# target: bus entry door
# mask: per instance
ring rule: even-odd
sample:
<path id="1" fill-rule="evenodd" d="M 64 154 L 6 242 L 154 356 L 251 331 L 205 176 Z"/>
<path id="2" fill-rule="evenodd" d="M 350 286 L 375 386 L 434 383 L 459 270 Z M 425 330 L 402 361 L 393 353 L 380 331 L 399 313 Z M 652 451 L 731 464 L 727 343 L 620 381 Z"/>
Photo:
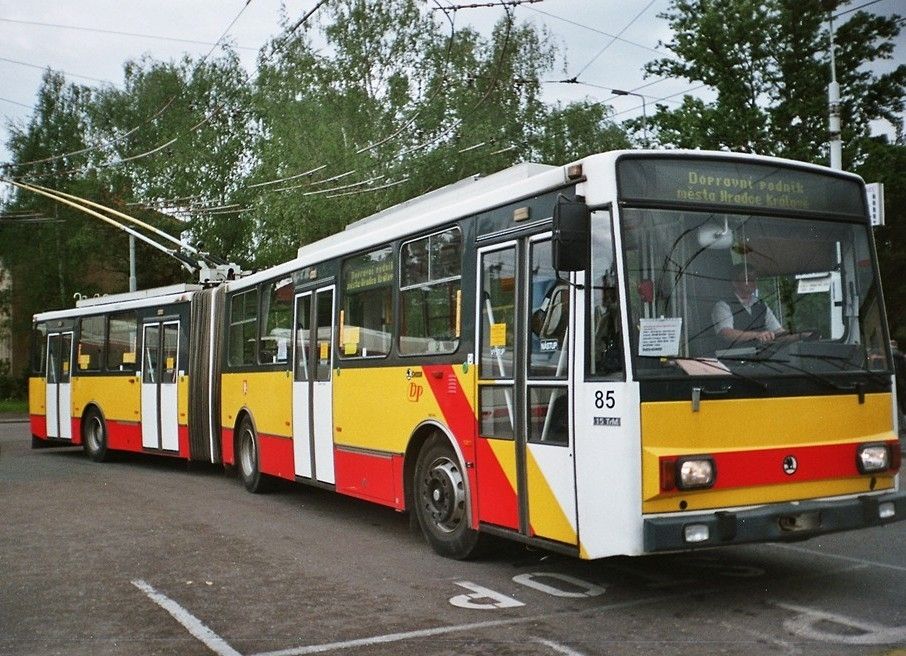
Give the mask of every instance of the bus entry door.
<path id="1" fill-rule="evenodd" d="M 334 310 L 334 287 L 330 286 L 311 292 L 305 292 L 296 296 L 295 317 L 293 404 L 293 445 L 296 476 L 331 484 L 335 483 L 334 461 L 332 397 Z"/>
<path id="2" fill-rule="evenodd" d="M 578 545 L 575 485 L 574 448 L 569 418 L 572 414 L 572 373 L 573 287 L 557 275 L 552 266 L 550 235 L 542 235 L 480 249 L 478 256 L 479 281 L 477 302 L 478 320 L 478 406 L 479 436 L 477 445 L 478 509 L 481 522 L 570 545 Z"/>
<path id="3" fill-rule="evenodd" d="M 142 439 L 143 448 L 179 451 L 178 396 L 179 336 L 179 321 L 174 321 L 148 323 L 143 326 L 141 407 Z"/>
<path id="4" fill-rule="evenodd" d="M 71 368 L 73 333 L 68 331 L 63 333 L 49 334 L 47 338 L 47 363 L 46 402 L 47 438 L 72 439 L 71 394 Z"/>

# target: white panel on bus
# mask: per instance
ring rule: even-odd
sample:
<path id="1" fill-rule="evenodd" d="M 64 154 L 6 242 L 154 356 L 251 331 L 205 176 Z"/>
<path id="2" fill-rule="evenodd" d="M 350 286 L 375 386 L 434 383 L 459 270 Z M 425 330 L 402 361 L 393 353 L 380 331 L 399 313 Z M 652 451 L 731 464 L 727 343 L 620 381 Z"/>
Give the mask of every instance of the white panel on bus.
<path id="1" fill-rule="evenodd" d="M 71 382 L 59 383 L 59 420 L 60 432 L 59 437 L 63 439 L 72 439 L 71 393 Z"/>
<path id="2" fill-rule="evenodd" d="M 45 405 L 46 411 L 46 424 L 47 436 L 50 438 L 59 438 L 59 432 L 58 395 L 58 383 L 46 383 Z M 53 366 L 48 362 L 48 367 Z"/>
<path id="3" fill-rule="evenodd" d="M 177 397 L 178 389 L 178 383 L 161 383 L 160 388 L 160 410 L 161 448 L 165 450 L 178 451 L 179 446 L 178 439 L 178 401 Z"/>
<path id="4" fill-rule="evenodd" d="M 143 383 L 141 391 L 142 445 L 145 448 L 158 448 L 159 443 L 158 428 L 158 386 L 154 383 Z"/>
<path id="5" fill-rule="evenodd" d="M 314 407 L 318 409 L 314 414 L 315 452 L 317 479 L 322 482 L 335 483 L 334 462 L 333 428 L 332 405 L 332 381 L 313 382 L 314 390 Z"/>
<path id="6" fill-rule="evenodd" d="M 295 381 L 293 385 L 293 442 L 295 469 L 295 475 L 302 477 L 311 478 L 312 474 L 311 467 L 311 458 L 309 408 L 309 381 Z"/>

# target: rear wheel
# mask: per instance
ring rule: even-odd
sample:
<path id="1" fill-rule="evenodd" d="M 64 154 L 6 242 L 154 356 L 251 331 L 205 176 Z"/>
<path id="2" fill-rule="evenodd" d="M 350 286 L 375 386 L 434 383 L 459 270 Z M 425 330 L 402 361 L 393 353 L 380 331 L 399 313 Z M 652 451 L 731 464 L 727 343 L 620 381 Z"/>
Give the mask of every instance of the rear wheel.
<path id="1" fill-rule="evenodd" d="M 413 484 L 415 513 L 423 534 L 436 552 L 446 557 L 463 560 L 473 555 L 479 542 L 479 533 L 470 527 L 467 495 L 464 471 L 454 451 L 443 436 L 435 434 L 425 444 L 420 451 L 416 464 Z"/>
<path id="2" fill-rule="evenodd" d="M 107 458 L 107 434 L 106 423 L 98 410 L 94 409 L 90 409 L 85 415 L 82 422 L 82 432 L 83 446 L 86 453 L 90 459 L 96 462 L 104 462 Z"/>
<path id="3" fill-rule="evenodd" d="M 237 463 L 240 477 L 247 490 L 253 493 L 265 492 L 267 487 L 267 479 L 259 470 L 259 453 L 257 435 L 250 419 L 247 415 L 240 423 L 237 442 Z"/>

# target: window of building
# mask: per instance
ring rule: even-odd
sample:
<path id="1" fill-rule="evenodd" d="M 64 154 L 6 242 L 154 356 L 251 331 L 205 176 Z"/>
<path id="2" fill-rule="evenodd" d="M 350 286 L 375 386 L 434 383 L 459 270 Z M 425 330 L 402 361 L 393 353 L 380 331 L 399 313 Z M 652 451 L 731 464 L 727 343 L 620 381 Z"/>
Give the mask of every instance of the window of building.
<path id="1" fill-rule="evenodd" d="M 79 340 L 77 345 L 76 362 L 77 371 L 82 372 L 100 371 L 102 365 L 103 349 L 105 338 L 105 316 L 85 317 L 80 321 Z"/>
<path id="2" fill-rule="evenodd" d="M 461 276 L 462 244 L 461 233 L 458 228 L 454 228 L 403 244 L 400 257 L 401 281 L 401 323 L 399 341 L 399 348 L 402 355 L 449 353 L 455 351 L 459 343 L 461 312 Z"/>
<path id="3" fill-rule="evenodd" d="M 110 315 L 108 324 L 107 355 L 107 369 L 113 371 L 134 371 L 136 367 L 137 319 L 134 310 Z"/>
<path id="4" fill-rule="evenodd" d="M 393 249 L 389 246 L 365 254 L 348 258 L 342 265 L 342 284 L 343 306 L 341 310 L 339 338 L 339 351 L 343 358 L 384 356 L 389 353 L 392 337 L 392 309 Z"/>
<path id="5" fill-rule="evenodd" d="M 261 329 L 259 349 L 259 360 L 260 364 L 283 363 L 288 362 L 291 343 L 291 336 L 294 288 L 291 278 L 286 278 L 278 281 L 266 283 L 262 290 Z"/>
<path id="6" fill-rule="evenodd" d="M 258 301 L 258 289 L 252 289 L 233 296 L 230 303 L 230 320 L 228 336 L 228 364 L 235 366 L 256 364 L 256 352 Z"/>

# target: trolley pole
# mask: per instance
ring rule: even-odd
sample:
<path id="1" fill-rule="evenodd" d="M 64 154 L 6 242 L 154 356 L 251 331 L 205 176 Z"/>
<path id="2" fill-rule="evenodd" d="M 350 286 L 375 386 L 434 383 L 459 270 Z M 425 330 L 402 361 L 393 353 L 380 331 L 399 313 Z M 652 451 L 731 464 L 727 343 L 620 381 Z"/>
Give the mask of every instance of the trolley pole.
<path id="1" fill-rule="evenodd" d="M 826 6 L 831 6 L 828 10 L 830 65 L 831 80 L 828 87 L 829 111 L 829 130 L 830 168 L 842 170 L 842 149 L 840 103 L 840 88 L 836 78 L 835 65 L 835 53 L 833 19 L 833 6 L 836 2 L 826 3 Z"/>

